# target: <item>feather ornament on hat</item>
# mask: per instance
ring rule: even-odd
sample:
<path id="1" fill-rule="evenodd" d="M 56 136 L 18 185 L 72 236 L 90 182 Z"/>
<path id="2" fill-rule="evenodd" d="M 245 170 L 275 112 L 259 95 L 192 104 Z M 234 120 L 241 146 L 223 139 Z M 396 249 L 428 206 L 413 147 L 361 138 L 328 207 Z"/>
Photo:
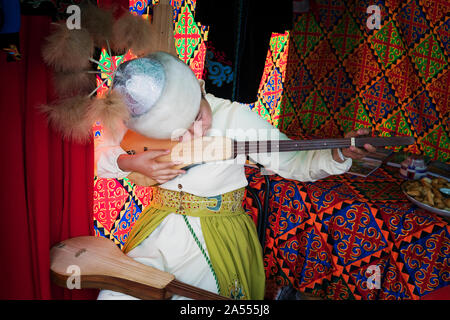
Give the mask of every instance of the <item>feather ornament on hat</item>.
<path id="1" fill-rule="evenodd" d="M 55 31 L 47 38 L 42 50 L 42 54 L 44 61 L 56 71 L 78 71 L 90 68 L 90 63 L 89 59 L 92 57 L 94 50 L 94 44 L 93 39 L 87 29 L 68 29 L 65 23 L 54 23 Z"/>
<path id="2" fill-rule="evenodd" d="M 60 98 L 72 96 L 77 95 L 89 95 L 96 87 L 96 79 L 93 74 L 89 73 L 85 70 L 77 72 L 55 72 L 53 75 L 54 85 L 56 92 Z"/>
<path id="3" fill-rule="evenodd" d="M 107 46 L 107 41 L 111 39 L 112 33 L 112 26 L 114 21 L 113 14 L 112 10 L 105 10 L 101 9 L 89 2 L 81 6 L 81 26 L 89 31 L 93 38 L 95 45 L 100 48 Z"/>
<path id="4" fill-rule="evenodd" d="M 111 46 L 113 50 L 120 52 L 124 52 L 129 49 L 138 57 L 146 55 L 152 51 L 151 41 L 150 40 L 152 36 L 152 31 L 150 23 L 146 20 L 139 16 L 136 16 L 129 12 L 125 12 L 122 16 L 117 19 L 113 25 L 112 30 Z"/>
<path id="5" fill-rule="evenodd" d="M 109 132 L 116 133 L 118 126 L 124 124 L 129 128 L 145 136 L 162 139 L 173 138 L 172 133 L 178 129 L 187 130 L 192 124 L 200 109 L 201 91 L 197 78 L 190 68 L 177 57 L 164 52 L 148 53 L 152 51 L 151 36 L 155 31 L 147 20 L 127 12 L 108 26 L 112 14 L 89 5 L 85 8 L 83 28 L 71 30 L 63 23 L 55 24 L 55 30 L 48 38 L 42 50 L 44 61 L 55 70 L 55 89 L 62 100 L 50 105 L 42 106 L 41 110 L 46 114 L 51 127 L 62 134 L 63 138 L 81 143 L 91 142 L 93 124 L 98 120 Z M 104 97 L 98 98 L 93 96 L 103 84 L 96 86 L 96 74 L 101 71 L 91 70 L 91 63 L 100 64 L 93 56 L 95 46 L 103 45 L 105 42 L 108 49 L 124 52 L 130 50 L 137 56 L 144 56 L 120 64 L 117 70 L 111 70 L 113 77 L 112 87 Z"/>
<path id="6" fill-rule="evenodd" d="M 110 90 L 103 98 L 99 98 L 93 99 L 92 103 L 90 104 L 86 114 L 86 117 L 90 123 L 94 123 L 100 120 L 104 128 L 113 135 L 121 130 L 118 130 L 124 125 L 120 122 L 128 121 L 130 117 L 129 111 L 125 103 L 123 96 L 115 90 Z"/>
<path id="7" fill-rule="evenodd" d="M 93 123 L 85 116 L 91 102 L 91 99 L 87 96 L 82 96 L 79 95 L 63 99 L 53 104 L 40 106 L 40 110 L 47 115 L 47 119 L 51 127 L 62 135 L 63 139 L 73 141 L 79 143 L 86 143 L 90 141 L 91 137 L 91 130 Z"/>

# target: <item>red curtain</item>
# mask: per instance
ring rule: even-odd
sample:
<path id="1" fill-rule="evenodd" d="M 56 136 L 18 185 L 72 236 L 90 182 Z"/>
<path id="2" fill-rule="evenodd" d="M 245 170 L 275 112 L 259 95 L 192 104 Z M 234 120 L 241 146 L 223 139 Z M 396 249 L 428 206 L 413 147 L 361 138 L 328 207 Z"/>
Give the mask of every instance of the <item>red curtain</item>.
<path id="1" fill-rule="evenodd" d="M 20 29 L 22 62 L 6 62 L 6 53 L 0 52 L 0 119 L 2 123 L 0 134 L 3 147 L 0 163 L 2 170 L 2 186 L 0 199 L 1 211 L 0 251 L 0 299 L 86 299 L 95 298 L 97 292 L 93 290 L 64 290 L 51 284 L 49 272 L 49 249 L 58 242 L 70 237 L 93 234 L 92 211 L 93 187 L 93 145 L 79 145 L 63 141 L 59 136 L 48 128 L 46 118 L 38 111 L 37 107 L 54 99 L 51 83 L 51 74 L 42 62 L 40 48 L 44 38 L 48 35 L 51 21 L 49 17 L 37 16 L 22 17 L 22 24 Z"/>
<path id="2" fill-rule="evenodd" d="M 127 11 L 129 7 L 130 0 L 97 0 L 97 3 L 99 7 L 104 8 L 116 8 L 117 10 L 116 14 L 119 15 L 124 11 Z"/>

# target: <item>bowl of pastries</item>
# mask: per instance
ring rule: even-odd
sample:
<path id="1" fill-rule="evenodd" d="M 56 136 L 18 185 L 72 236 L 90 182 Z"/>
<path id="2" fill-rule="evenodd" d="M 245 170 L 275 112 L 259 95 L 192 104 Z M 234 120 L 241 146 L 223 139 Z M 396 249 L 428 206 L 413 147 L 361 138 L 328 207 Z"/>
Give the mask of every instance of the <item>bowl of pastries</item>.
<path id="1" fill-rule="evenodd" d="M 419 180 L 415 180 L 405 181 L 401 186 L 404 193 L 409 200 L 421 208 L 446 217 L 450 217 L 450 196 L 447 195 L 442 191 L 450 188 L 450 181 L 441 177 L 424 177 Z"/>

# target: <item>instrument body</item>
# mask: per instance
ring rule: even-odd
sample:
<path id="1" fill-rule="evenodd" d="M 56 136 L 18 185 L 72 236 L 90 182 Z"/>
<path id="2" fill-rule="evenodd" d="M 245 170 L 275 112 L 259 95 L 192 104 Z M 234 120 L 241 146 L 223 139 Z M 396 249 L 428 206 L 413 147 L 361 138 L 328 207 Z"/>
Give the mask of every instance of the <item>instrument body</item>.
<path id="1" fill-rule="evenodd" d="M 51 278 L 57 285 L 68 288 L 73 281 L 74 283 L 78 275 L 80 288 L 94 288 L 107 289 L 124 293 L 142 299 L 167 299 L 176 294 L 195 299 L 209 299 L 222 300 L 227 298 L 205 290 L 188 285 L 179 281 L 171 274 L 138 262 L 124 254 L 111 240 L 105 238 L 92 236 L 84 236 L 68 239 L 54 246 L 50 252 L 50 264 Z M 78 270 L 79 274 L 73 271 Z"/>
<path id="2" fill-rule="evenodd" d="M 182 164 L 173 167 L 176 169 L 181 169 L 196 164 L 200 164 L 206 162 L 227 160 L 233 158 L 233 140 L 225 137 L 202 137 L 187 141 L 182 142 L 149 138 L 143 136 L 133 131 L 128 130 L 121 142 L 121 147 L 130 154 L 135 154 L 149 150 L 158 150 L 171 149 L 170 154 L 158 157 L 156 160 L 160 162 L 180 161 Z M 138 172 L 133 172 L 127 176 L 134 183 L 143 186 L 148 186 L 157 185 L 156 181 Z"/>
<path id="3" fill-rule="evenodd" d="M 215 161 L 220 161 L 232 159 L 240 154 L 283 152 L 306 150 L 316 150 L 325 149 L 346 148 L 351 146 L 362 147 L 366 144 L 370 144 L 374 146 L 390 146 L 409 145 L 415 142 L 413 137 L 367 137 L 345 138 L 323 139 L 299 140 L 280 140 L 258 141 L 236 141 L 227 137 L 210 137 L 206 136 L 187 141 L 180 142 L 176 141 L 154 139 L 143 136 L 132 131 L 128 130 L 121 143 L 121 147 L 130 154 L 135 154 L 149 150 L 170 149 L 172 153 L 157 158 L 157 161 L 165 162 L 172 161 L 180 161 L 182 164 L 175 166 L 175 169 L 187 168 L 192 165 Z M 134 172 L 127 176 L 133 183 L 143 186 L 148 186 L 157 185 L 156 181 L 137 172 Z"/>

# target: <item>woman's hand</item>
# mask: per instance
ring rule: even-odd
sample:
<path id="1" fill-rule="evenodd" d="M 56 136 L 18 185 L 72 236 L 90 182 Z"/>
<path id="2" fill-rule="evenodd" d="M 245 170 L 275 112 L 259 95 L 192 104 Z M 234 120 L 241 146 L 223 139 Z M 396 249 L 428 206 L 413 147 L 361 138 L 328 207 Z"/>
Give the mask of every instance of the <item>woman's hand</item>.
<path id="1" fill-rule="evenodd" d="M 369 144 L 365 144 L 363 148 L 358 148 L 354 146 L 350 146 L 349 148 L 345 148 L 341 149 L 343 156 L 347 158 L 357 159 L 361 159 L 371 152 L 375 152 L 376 148 Z M 368 129 L 357 129 L 359 130 L 348 132 L 345 136 L 345 138 L 349 138 L 354 137 L 368 135 L 371 131 Z M 339 156 L 337 149 L 333 149 L 332 154 L 334 160 L 340 163 L 345 162 Z"/>
<path id="2" fill-rule="evenodd" d="M 170 150 L 150 150 L 139 154 L 131 155 L 126 154 L 120 155 L 117 161 L 119 168 L 123 171 L 130 172 L 128 171 L 138 172 L 156 181 L 160 184 L 162 184 L 186 172 L 183 170 L 175 169 L 171 168 L 181 163 L 175 162 L 158 162 L 156 158 L 170 153 Z"/>

